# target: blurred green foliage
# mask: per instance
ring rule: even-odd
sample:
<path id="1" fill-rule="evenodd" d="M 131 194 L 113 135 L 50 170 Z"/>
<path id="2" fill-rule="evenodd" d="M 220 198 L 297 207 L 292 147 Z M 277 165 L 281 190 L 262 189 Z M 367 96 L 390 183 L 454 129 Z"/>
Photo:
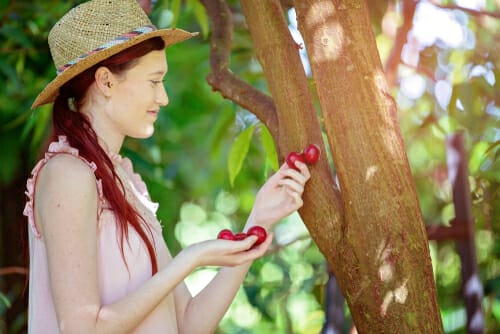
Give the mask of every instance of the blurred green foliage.
<path id="1" fill-rule="evenodd" d="M 161 204 L 158 213 L 167 243 L 174 254 L 190 243 L 214 237 L 221 228 L 241 229 L 250 211 L 256 191 L 278 164 L 275 149 L 267 129 L 251 114 L 213 92 L 204 79 L 209 71 L 209 21 L 203 8 L 197 0 L 158 0 L 151 15 L 153 22 L 162 27 L 177 26 L 202 33 L 196 38 L 167 49 L 169 68 L 166 85 L 171 104 L 160 114 L 155 135 L 147 140 L 127 140 L 122 153 L 133 159 L 136 168 L 148 185 L 152 198 Z M 405 65 L 400 66 L 397 85 L 392 89 L 400 110 L 399 116 L 414 179 L 425 220 L 430 224 L 447 224 L 454 216 L 450 184 L 447 178 L 445 144 L 446 136 L 458 130 L 465 132 L 476 230 L 478 263 L 485 292 L 483 303 L 488 333 L 500 331 L 500 195 L 499 190 L 500 176 L 499 72 L 498 41 L 499 21 L 486 15 L 473 16 L 455 9 L 452 14 L 462 18 L 458 21 L 475 37 L 474 48 L 448 47 L 437 41 L 420 51 L 420 63 L 427 71 Z M 17 179 L 27 177 L 50 130 L 50 106 L 31 111 L 30 106 L 35 97 L 55 75 L 46 41 L 49 28 L 70 8 L 83 1 L 21 0 L 0 2 L 0 77 L 3 83 L 0 95 L 0 146 L 2 150 L 0 169 L 0 187 L 7 188 Z M 236 299 L 220 326 L 218 333 L 318 333 L 324 320 L 324 286 L 328 277 L 324 260 L 298 216 L 293 214 L 275 228 L 276 241 L 270 254 L 253 265 Z M 446 333 L 464 333 L 465 313 L 460 291 L 460 262 L 453 242 L 429 242 L 442 315 Z M 236 1 L 229 1 L 235 13 L 235 30 L 231 69 L 244 79 L 263 90 L 267 87 Z M 384 62 L 393 45 L 393 39 L 382 28 L 383 17 L 393 16 L 400 20 L 400 14 L 389 6 L 393 1 L 381 1 L 373 8 L 372 17 L 381 56 Z M 16 287 L 2 285 L 0 280 L 0 319 L 20 295 L 24 282 L 20 281 Z M 214 274 L 214 268 L 201 268 L 186 280 L 192 292 L 199 291 Z M 423 83 L 423 93 L 414 98 L 401 85 L 410 79 Z M 445 104 L 436 87 L 439 80 L 449 83 L 452 90 Z M 8 329 L 9 333 L 20 333 L 26 315 L 24 309 Z M 488 0 L 485 10 L 496 11 L 495 1 Z M 1 220 L 1 224 L 18 221 L 23 217 Z M 0 243 L 8 238 L 0 232 Z M 6 263 L 0 252 L 0 266 Z"/>

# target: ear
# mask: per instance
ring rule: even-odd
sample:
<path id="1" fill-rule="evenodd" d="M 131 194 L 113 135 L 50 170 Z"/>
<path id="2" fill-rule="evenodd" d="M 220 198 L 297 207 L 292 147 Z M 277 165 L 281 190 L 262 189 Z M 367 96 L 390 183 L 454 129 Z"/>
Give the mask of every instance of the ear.
<path id="1" fill-rule="evenodd" d="M 97 88 L 100 90 L 105 97 L 110 97 L 112 92 L 113 85 L 115 84 L 115 77 L 113 73 L 106 67 L 102 66 L 97 69 L 95 73 L 95 80 Z"/>

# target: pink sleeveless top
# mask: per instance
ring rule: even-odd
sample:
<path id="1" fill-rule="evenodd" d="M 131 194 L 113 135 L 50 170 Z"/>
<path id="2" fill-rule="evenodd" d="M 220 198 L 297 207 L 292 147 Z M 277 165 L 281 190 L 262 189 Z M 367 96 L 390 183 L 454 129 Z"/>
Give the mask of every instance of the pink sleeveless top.
<path id="1" fill-rule="evenodd" d="M 97 238 L 98 242 L 98 268 L 101 305 L 110 304 L 126 296 L 151 278 L 151 266 L 149 254 L 145 245 L 140 237 L 133 228 L 129 228 L 129 242 L 124 241 L 123 246 L 126 265 L 121 254 L 119 241 L 120 237 L 114 213 L 108 209 L 102 190 L 101 181 L 96 180 L 96 189 L 99 200 L 97 216 L 98 220 Z M 52 300 L 44 238 L 38 230 L 35 223 L 34 202 L 38 174 L 45 164 L 54 156 L 60 154 L 69 154 L 78 158 L 92 170 L 96 171 L 96 166 L 93 162 L 89 162 L 78 155 L 78 150 L 69 146 L 65 136 L 60 136 L 58 142 L 51 143 L 47 152 L 44 157 L 35 167 L 32 172 L 32 176 L 27 182 L 27 189 L 26 194 L 28 198 L 24 211 L 28 219 L 30 259 L 28 325 L 29 333 L 59 333 L 54 305 Z M 133 172 L 132 164 L 129 159 L 117 155 L 112 157 L 117 173 L 125 187 L 128 201 L 137 209 L 148 225 L 150 233 L 146 230 L 147 235 L 151 234 L 156 253 L 159 271 L 169 262 L 171 258 L 162 235 L 162 228 L 156 217 L 158 204 L 151 202 L 146 186 L 138 174 Z M 173 294 L 171 293 L 136 329 L 133 333 L 177 333 L 177 327 Z"/>

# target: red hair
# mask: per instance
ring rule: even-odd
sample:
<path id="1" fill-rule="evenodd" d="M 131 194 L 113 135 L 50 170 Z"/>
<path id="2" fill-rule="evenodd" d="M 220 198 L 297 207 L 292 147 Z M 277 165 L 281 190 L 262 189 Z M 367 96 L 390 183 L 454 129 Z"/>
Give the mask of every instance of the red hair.
<path id="1" fill-rule="evenodd" d="M 79 112 L 71 111 L 80 106 L 78 102 L 82 100 L 91 84 L 95 81 L 94 76 L 97 69 L 103 65 L 116 74 L 120 74 L 134 66 L 139 58 L 154 50 L 162 50 L 166 47 L 162 38 L 156 37 L 131 47 L 103 61 L 80 74 L 61 87 L 59 96 L 55 100 L 53 108 L 53 130 L 51 141 L 57 140 L 58 136 L 62 135 L 66 136 L 70 145 L 79 150 L 79 155 L 87 160 L 96 164 L 97 168 L 95 172 L 96 178 L 101 180 L 103 188 L 103 194 L 117 218 L 117 222 L 120 233 L 120 244 L 122 256 L 124 258 L 123 245 L 124 238 L 128 239 L 128 232 L 129 224 L 135 229 L 147 247 L 151 262 L 153 276 L 158 270 L 157 259 L 152 241 L 148 237 L 145 230 L 147 228 L 149 233 L 152 233 L 144 220 L 137 211 L 127 200 L 125 196 L 125 189 L 115 170 L 112 162 L 107 154 L 99 144 L 97 135 L 86 116 Z M 71 107 L 68 102 L 70 98 L 74 101 Z"/>

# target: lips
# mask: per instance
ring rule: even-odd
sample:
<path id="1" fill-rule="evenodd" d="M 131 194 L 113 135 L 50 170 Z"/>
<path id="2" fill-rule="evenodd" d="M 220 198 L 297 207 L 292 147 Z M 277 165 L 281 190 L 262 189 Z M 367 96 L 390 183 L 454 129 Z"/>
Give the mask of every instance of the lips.
<path id="1" fill-rule="evenodd" d="M 159 110 L 149 110 L 147 113 L 150 115 L 155 117 L 155 119 L 158 115 L 159 114 Z"/>

